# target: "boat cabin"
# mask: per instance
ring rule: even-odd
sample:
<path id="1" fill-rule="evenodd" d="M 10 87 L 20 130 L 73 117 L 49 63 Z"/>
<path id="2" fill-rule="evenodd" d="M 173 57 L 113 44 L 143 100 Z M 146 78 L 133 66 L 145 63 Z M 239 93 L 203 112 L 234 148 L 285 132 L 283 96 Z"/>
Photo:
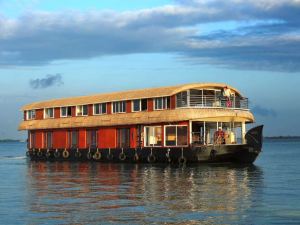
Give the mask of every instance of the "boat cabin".
<path id="1" fill-rule="evenodd" d="M 28 148 L 41 150 L 58 149 L 125 149 L 148 148 L 169 148 L 212 145 L 232 145 L 245 143 L 246 124 L 254 122 L 254 118 L 248 107 L 248 99 L 241 94 L 238 90 L 225 84 L 211 83 L 197 83 L 192 84 L 111 93 L 80 97 L 56 99 L 28 104 L 22 108 L 24 117 L 18 129 L 28 131 Z"/>

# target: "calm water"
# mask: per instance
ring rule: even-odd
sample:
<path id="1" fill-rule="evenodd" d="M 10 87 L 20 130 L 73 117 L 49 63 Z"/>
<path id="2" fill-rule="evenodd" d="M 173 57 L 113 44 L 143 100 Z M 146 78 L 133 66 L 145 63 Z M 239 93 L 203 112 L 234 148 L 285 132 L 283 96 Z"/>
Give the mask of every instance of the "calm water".
<path id="1" fill-rule="evenodd" d="M 0 144 L 0 224 L 300 224 L 300 141 L 267 141 L 264 146 L 264 152 L 256 162 L 254 166 L 242 167 L 232 166 L 211 166 L 205 165 L 181 168 L 166 166 L 136 165 L 86 163 L 44 163 L 30 162 L 24 157 L 25 149 L 25 144 L 19 143 L 10 143 Z"/>

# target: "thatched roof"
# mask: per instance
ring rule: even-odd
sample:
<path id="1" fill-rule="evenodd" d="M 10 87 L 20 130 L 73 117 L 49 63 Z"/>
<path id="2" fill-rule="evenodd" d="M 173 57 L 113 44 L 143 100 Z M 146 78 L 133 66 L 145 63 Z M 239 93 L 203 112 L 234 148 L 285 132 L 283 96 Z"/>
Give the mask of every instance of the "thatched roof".
<path id="1" fill-rule="evenodd" d="M 67 128 L 92 127 L 110 126 L 121 125 L 144 124 L 149 124 L 166 122 L 167 123 L 192 120 L 207 121 L 213 121 L 228 122 L 232 121 L 239 122 L 254 122 L 254 118 L 251 112 L 244 110 L 220 109 L 193 109 L 189 108 L 187 109 L 181 109 L 157 111 L 147 112 L 143 112 L 119 114 L 103 115 L 97 116 L 79 117 L 75 117 L 54 119 L 34 120 L 28 121 L 24 121 L 19 125 L 19 130 L 48 129 Z"/>
<path id="2" fill-rule="evenodd" d="M 68 98 L 56 99 L 45 101 L 32 103 L 25 106 L 21 109 L 24 110 L 39 109 L 52 107 L 73 106 L 87 104 L 91 104 L 109 102 L 116 101 L 137 99 L 150 98 L 158 97 L 171 96 L 185 90 L 191 89 L 214 88 L 223 88 L 226 86 L 234 91 L 239 95 L 242 95 L 238 90 L 225 84 L 217 83 L 195 83 L 193 84 L 189 84 L 174 86 L 167 87 L 151 88 L 136 90 L 118 92 L 101 94 L 86 96 Z"/>

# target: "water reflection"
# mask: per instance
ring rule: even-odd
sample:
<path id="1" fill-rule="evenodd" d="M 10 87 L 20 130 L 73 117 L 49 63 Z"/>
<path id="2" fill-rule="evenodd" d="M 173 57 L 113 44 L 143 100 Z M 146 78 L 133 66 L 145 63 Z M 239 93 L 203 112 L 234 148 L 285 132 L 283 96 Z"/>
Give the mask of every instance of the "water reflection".
<path id="1" fill-rule="evenodd" d="M 200 221 L 205 224 L 233 223 L 247 220 L 244 215 L 250 210 L 253 204 L 253 194 L 258 201 L 260 187 L 262 186 L 262 171 L 256 166 L 245 167 L 223 166 L 200 166 L 181 168 L 176 168 L 168 166 L 160 166 L 121 164 L 79 163 L 54 163 L 28 162 L 27 203 L 32 220 L 27 223 L 44 222 L 56 224 L 85 223 L 125 223 L 130 224 L 141 223 L 150 224 L 148 223 L 196 224 Z M 252 215 L 248 212 L 247 216 Z"/>

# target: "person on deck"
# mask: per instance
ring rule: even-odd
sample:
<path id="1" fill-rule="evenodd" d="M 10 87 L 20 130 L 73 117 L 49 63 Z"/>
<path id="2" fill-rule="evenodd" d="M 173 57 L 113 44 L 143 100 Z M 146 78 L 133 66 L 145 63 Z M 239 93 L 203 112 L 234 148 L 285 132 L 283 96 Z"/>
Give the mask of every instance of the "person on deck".
<path id="1" fill-rule="evenodd" d="M 220 128 L 215 132 L 214 137 L 214 143 L 216 144 L 220 144 L 218 145 L 223 144 L 224 144 L 225 140 L 225 134 L 223 130 L 222 131 L 222 127 L 218 127 Z"/>

